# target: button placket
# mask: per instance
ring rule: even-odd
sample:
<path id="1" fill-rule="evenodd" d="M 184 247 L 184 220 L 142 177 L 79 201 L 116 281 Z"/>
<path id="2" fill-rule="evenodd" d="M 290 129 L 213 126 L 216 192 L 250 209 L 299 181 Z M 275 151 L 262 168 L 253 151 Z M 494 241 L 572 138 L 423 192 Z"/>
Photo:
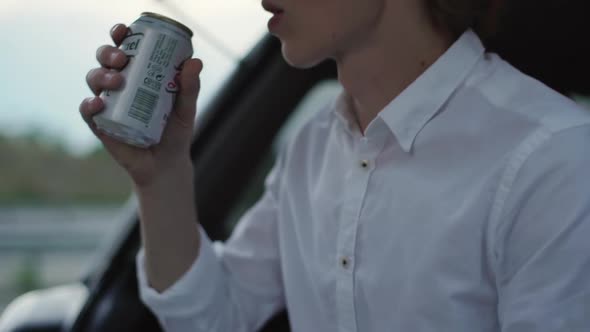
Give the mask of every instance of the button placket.
<path id="1" fill-rule="evenodd" d="M 362 138 L 357 141 L 353 154 L 357 158 L 355 163 L 346 176 L 347 182 L 343 215 L 339 231 L 337 249 L 338 256 L 333 260 L 338 272 L 337 283 L 337 300 L 338 323 L 342 331 L 357 331 L 356 322 L 355 295 L 354 297 L 355 281 L 357 234 L 363 205 L 371 174 L 374 167 L 374 161 L 379 149 L 371 139 Z"/>
<path id="2" fill-rule="evenodd" d="M 357 150 L 358 162 L 359 168 L 363 171 L 369 171 L 373 169 L 374 161 L 379 149 L 375 144 L 376 143 L 374 139 L 370 139 L 364 135 L 360 140 L 360 143 L 357 147 L 356 152 Z"/>

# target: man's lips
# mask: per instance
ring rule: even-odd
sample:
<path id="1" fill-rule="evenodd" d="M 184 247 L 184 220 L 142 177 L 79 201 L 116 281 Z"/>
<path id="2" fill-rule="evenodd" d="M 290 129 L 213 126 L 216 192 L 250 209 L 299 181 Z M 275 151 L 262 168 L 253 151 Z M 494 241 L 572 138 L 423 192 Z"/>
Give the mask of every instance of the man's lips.
<path id="1" fill-rule="evenodd" d="M 269 2 L 263 1 L 262 3 L 262 7 L 267 11 L 271 13 L 276 15 L 278 14 L 282 14 L 284 10 L 280 7 L 277 5 L 273 4 Z"/>
<path id="2" fill-rule="evenodd" d="M 283 16 L 283 12 L 277 12 L 279 13 L 275 13 L 268 23 L 268 27 L 269 31 L 273 32 L 277 27 L 280 23 Z"/>
<path id="3" fill-rule="evenodd" d="M 269 30 L 272 31 L 278 26 L 284 13 L 284 9 L 280 7 L 267 1 L 263 1 L 262 4 L 263 8 L 267 11 L 273 14 L 273 17 L 269 20 L 268 25 Z"/>

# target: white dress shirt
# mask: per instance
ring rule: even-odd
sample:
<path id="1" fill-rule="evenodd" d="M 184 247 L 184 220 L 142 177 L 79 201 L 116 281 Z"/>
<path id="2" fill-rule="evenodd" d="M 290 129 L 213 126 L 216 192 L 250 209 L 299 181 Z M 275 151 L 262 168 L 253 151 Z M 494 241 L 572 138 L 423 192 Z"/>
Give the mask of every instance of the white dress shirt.
<path id="1" fill-rule="evenodd" d="M 362 136 L 350 112 L 348 96 L 344 93 L 303 127 L 283 152 L 266 182 L 266 191 L 262 199 L 245 214 L 227 243 L 213 243 L 203 234 L 199 259 L 179 281 L 160 295 L 147 284 L 142 251 L 137 258 L 141 296 L 168 332 L 211 331 L 231 332 L 256 331 L 274 312 L 287 307 L 294 332 L 383 332 L 523 332 L 590 331 L 590 117 L 583 108 L 512 67 L 494 54 L 486 54 L 479 38 L 468 30 L 439 60 L 380 112 Z"/>

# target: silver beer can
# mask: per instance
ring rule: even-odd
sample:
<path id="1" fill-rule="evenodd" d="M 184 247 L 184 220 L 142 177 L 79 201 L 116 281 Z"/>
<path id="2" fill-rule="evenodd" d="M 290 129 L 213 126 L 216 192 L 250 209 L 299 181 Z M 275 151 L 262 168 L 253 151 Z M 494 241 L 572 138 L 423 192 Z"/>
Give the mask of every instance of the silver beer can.
<path id="1" fill-rule="evenodd" d="M 191 40 L 193 33 L 188 27 L 176 21 L 158 14 L 145 12 L 141 14 L 140 18 L 130 25 L 128 33 L 120 47 L 128 57 L 128 63 L 121 73 L 124 78 L 123 88 L 115 91 L 103 91 L 100 96 L 104 102 L 105 106 L 104 110 L 93 118 L 97 129 L 119 140 L 135 146 L 146 148 L 159 142 L 179 89 L 176 79 L 180 72 L 184 61 L 192 57 L 193 51 Z"/>

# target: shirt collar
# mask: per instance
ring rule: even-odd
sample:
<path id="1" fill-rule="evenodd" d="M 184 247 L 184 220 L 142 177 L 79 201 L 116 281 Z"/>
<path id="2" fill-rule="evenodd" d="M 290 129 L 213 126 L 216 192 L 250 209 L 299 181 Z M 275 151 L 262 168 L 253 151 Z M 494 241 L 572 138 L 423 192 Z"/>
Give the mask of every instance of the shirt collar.
<path id="1" fill-rule="evenodd" d="M 358 124 L 356 119 L 351 109 L 352 101 L 350 96 L 344 89 L 341 92 L 333 102 L 331 108 L 331 109 L 341 123 L 348 132 L 353 133 L 357 129 L 358 131 Z"/>
<path id="2" fill-rule="evenodd" d="M 410 152 L 417 135 L 425 126 L 439 111 L 466 78 L 476 64 L 483 55 L 485 50 L 479 38 L 472 30 L 468 30 L 431 66 L 378 114 L 384 121 L 396 137 L 405 152 Z"/>
<path id="3" fill-rule="evenodd" d="M 439 111 L 444 104 L 459 87 L 482 56 L 485 50 L 479 38 L 472 30 L 468 30 L 431 66 L 381 111 L 378 115 L 397 139 L 404 152 L 410 152 L 417 136 L 424 127 Z M 358 126 L 349 106 L 351 102 L 350 96 L 344 91 L 335 101 L 332 108 L 338 117 L 345 125 L 348 131 L 352 131 L 354 126 Z"/>

